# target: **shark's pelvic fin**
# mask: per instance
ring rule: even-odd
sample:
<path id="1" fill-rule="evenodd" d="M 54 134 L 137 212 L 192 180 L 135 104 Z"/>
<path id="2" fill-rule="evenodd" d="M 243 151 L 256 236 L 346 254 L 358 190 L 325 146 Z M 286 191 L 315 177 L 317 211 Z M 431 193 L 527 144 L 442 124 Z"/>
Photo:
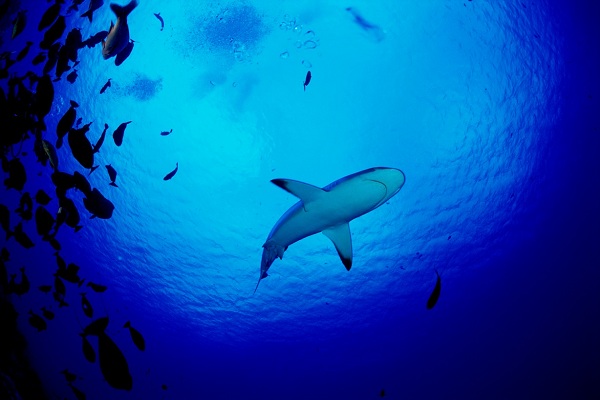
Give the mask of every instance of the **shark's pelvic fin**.
<path id="1" fill-rule="evenodd" d="M 290 193 L 299 198 L 303 203 L 306 212 L 310 207 L 310 203 L 315 201 L 325 195 L 327 192 L 320 188 L 303 182 L 287 179 L 273 179 L 271 182 Z"/>
<path id="2" fill-rule="evenodd" d="M 351 269 L 352 263 L 352 242 L 350 229 L 348 223 L 344 223 L 339 225 L 332 227 L 322 231 L 324 235 L 328 237 L 333 243 L 343 264 L 348 271 Z"/>

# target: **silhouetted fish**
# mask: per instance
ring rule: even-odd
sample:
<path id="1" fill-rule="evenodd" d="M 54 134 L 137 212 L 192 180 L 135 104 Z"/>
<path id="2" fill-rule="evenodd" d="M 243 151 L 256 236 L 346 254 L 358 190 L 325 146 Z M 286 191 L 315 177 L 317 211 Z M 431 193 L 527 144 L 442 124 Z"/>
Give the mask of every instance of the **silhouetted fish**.
<path id="1" fill-rule="evenodd" d="M 101 293 L 107 290 L 107 287 L 103 285 L 97 284 L 92 282 L 88 282 L 87 285 L 89 287 L 94 291 L 98 293 Z"/>
<path id="2" fill-rule="evenodd" d="M 107 130 L 109 128 L 108 124 L 105 123 L 104 129 L 100 137 L 96 143 L 93 148 L 93 152 L 96 153 L 99 151 L 104 142 Z"/>
<path id="3" fill-rule="evenodd" d="M 32 60 L 32 64 L 35 66 L 40 64 L 46 60 L 46 52 L 39 52 Z"/>
<path id="4" fill-rule="evenodd" d="M 87 361 L 94 363 L 96 359 L 96 354 L 93 348 L 87 339 L 85 334 L 81 332 L 80 336 L 82 337 L 82 350 Z"/>
<path id="5" fill-rule="evenodd" d="M 133 382 L 129 370 L 127 362 L 122 352 L 112 340 L 103 331 L 98 337 L 99 343 L 98 347 L 100 368 L 103 375 L 108 384 L 114 388 L 125 390 L 131 390 Z"/>
<path id="6" fill-rule="evenodd" d="M 10 256 L 9 251 L 5 248 L 7 247 L 3 247 L 0 251 L 0 262 L 4 262 L 9 261 Z"/>
<path id="7" fill-rule="evenodd" d="M 44 293 L 49 293 L 51 291 L 52 287 L 51 285 L 42 285 L 38 286 L 38 289 Z"/>
<path id="8" fill-rule="evenodd" d="M 70 129 L 68 135 L 68 142 L 74 157 L 83 167 L 90 170 L 90 175 L 98 166 L 93 166 L 94 160 L 94 155 L 92 146 L 85 134 L 89 131 L 89 127 L 92 123 L 91 122 L 78 129 Z"/>
<path id="9" fill-rule="evenodd" d="M 55 42 L 50 48 L 47 53 L 47 61 L 43 68 L 43 73 L 48 75 L 57 64 L 58 60 L 59 52 L 61 48 L 61 43 L 59 42 Z"/>
<path id="10" fill-rule="evenodd" d="M 115 58 L 115 64 L 116 66 L 120 66 L 130 55 L 131 54 L 134 47 L 134 41 L 130 39 L 129 43 L 125 46 L 123 50 L 118 53 Z"/>
<path id="11" fill-rule="evenodd" d="M 66 28 L 65 16 L 60 15 L 56 20 L 52 26 L 44 33 L 44 37 L 39 46 L 43 49 L 49 49 L 51 45 L 60 39 L 64 32 Z"/>
<path id="12" fill-rule="evenodd" d="M 439 298 L 441 290 L 441 278 L 437 270 L 435 270 L 437 277 L 436 283 L 434 288 L 428 300 L 426 305 L 427 309 L 432 309 L 436 304 Z"/>
<path id="13" fill-rule="evenodd" d="M 47 329 L 47 324 L 45 320 L 40 316 L 36 314 L 31 310 L 29 312 L 30 315 L 29 320 L 29 324 L 40 332 Z"/>
<path id="14" fill-rule="evenodd" d="M 94 10 L 95 11 L 98 9 L 104 4 L 103 0 L 90 0 L 88 10 L 81 15 L 81 17 L 87 17 L 90 23 L 92 22 Z"/>
<path id="15" fill-rule="evenodd" d="M 108 31 L 100 31 L 90 37 L 83 42 L 82 45 L 89 47 L 87 48 L 91 48 L 102 42 L 107 36 L 108 35 Z"/>
<path id="16" fill-rule="evenodd" d="M 154 13 L 154 16 L 160 21 L 161 25 L 161 31 L 163 31 L 164 27 L 164 21 L 162 17 L 161 18 L 160 13 Z"/>
<path id="17" fill-rule="evenodd" d="M 169 180 L 177 173 L 178 169 L 178 161 L 176 164 L 176 168 L 165 176 L 165 177 L 162 179 L 166 181 Z"/>
<path id="18" fill-rule="evenodd" d="M 97 217 L 103 219 L 107 219 L 111 218 L 114 210 L 114 204 L 107 199 L 95 188 L 94 188 L 90 194 L 83 199 L 84 206 L 92 215 L 91 219 Z"/>
<path id="19" fill-rule="evenodd" d="M 370 35 L 371 38 L 378 42 L 382 41 L 384 37 L 384 33 L 380 27 L 371 23 L 364 18 L 355 8 L 349 7 L 345 9 L 354 17 L 354 22 Z"/>
<path id="20" fill-rule="evenodd" d="M 73 174 L 74 183 L 74 187 L 85 195 L 87 196 L 91 191 L 91 186 L 87 178 L 77 171 L 76 170 Z"/>
<path id="21" fill-rule="evenodd" d="M 127 122 L 121 123 L 118 127 L 113 133 L 113 137 L 114 141 L 117 146 L 121 146 L 122 144 L 125 131 L 127 125 L 131 123 L 133 121 L 129 121 Z"/>
<path id="22" fill-rule="evenodd" d="M 68 34 L 66 38 L 64 46 L 67 52 L 67 56 L 69 60 L 77 64 L 78 55 L 78 51 L 83 45 L 81 31 L 79 28 L 73 28 Z"/>
<path id="23" fill-rule="evenodd" d="M 305 78 L 304 85 L 304 92 L 306 88 L 306 86 L 310 83 L 312 76 L 311 71 L 308 71 Z"/>
<path id="24" fill-rule="evenodd" d="M 74 373 L 69 372 L 68 369 L 65 369 L 60 372 L 65 376 L 66 381 L 70 383 L 75 381 L 77 377 Z"/>
<path id="25" fill-rule="evenodd" d="M 75 82 L 78 76 L 77 71 L 77 69 L 74 69 L 72 72 L 67 75 L 67 81 L 72 84 Z"/>
<path id="26" fill-rule="evenodd" d="M 100 94 L 103 94 L 107 89 L 107 88 L 111 87 L 111 78 L 108 78 L 108 80 L 103 86 L 100 91 Z"/>
<path id="27" fill-rule="evenodd" d="M 69 383 L 68 385 L 71 389 L 77 400 L 86 400 L 86 396 L 85 393 L 71 384 Z"/>
<path id="28" fill-rule="evenodd" d="M 42 312 L 42 315 L 48 320 L 52 320 L 54 319 L 55 315 L 52 311 L 48 310 L 44 307 L 41 308 Z"/>
<path id="29" fill-rule="evenodd" d="M 108 315 L 107 317 L 102 317 L 95 320 L 86 326 L 83 330 L 83 335 L 86 336 L 92 335 L 93 336 L 98 336 L 103 334 L 108 325 L 109 321 Z"/>
<path id="30" fill-rule="evenodd" d="M 64 295 L 62 295 L 57 292 L 53 292 L 53 297 L 59 304 L 59 308 L 65 307 L 69 305 L 64 299 Z"/>
<path id="31" fill-rule="evenodd" d="M 14 158 L 5 164 L 3 169 L 9 174 L 9 177 L 4 180 L 4 183 L 7 189 L 11 189 L 12 188 L 18 191 L 22 191 L 25 183 L 27 179 L 26 172 L 25 168 L 21 162 L 18 158 Z"/>
<path id="32" fill-rule="evenodd" d="M 44 118 L 50 111 L 54 100 L 54 88 L 51 80 L 48 74 L 44 74 L 38 81 L 36 89 L 35 100 L 32 109 L 33 113 L 38 116 L 39 121 Z"/>
<path id="33" fill-rule="evenodd" d="M 24 192 L 19 201 L 19 207 L 14 211 L 24 220 L 31 220 L 33 215 L 33 201 L 30 196 L 29 192 Z"/>
<path id="34" fill-rule="evenodd" d="M 130 42 L 129 31 L 127 20 L 128 16 L 138 4 L 136 0 L 131 0 L 126 6 L 122 6 L 115 4 L 110 4 L 111 9 L 117 17 L 116 23 L 113 26 L 112 22 L 106 40 L 102 42 L 102 55 L 105 60 L 111 57 L 116 56 L 122 51 L 123 51 Z"/>
<path id="35" fill-rule="evenodd" d="M 168 130 L 170 131 L 164 131 L 160 133 L 162 136 L 166 136 L 170 134 L 171 132 L 172 134 L 173 129 Z"/>
<path id="36" fill-rule="evenodd" d="M 45 240 L 49 240 L 50 231 L 54 225 L 55 221 L 53 216 L 41 205 L 37 207 L 35 215 L 36 227 L 38 234 Z"/>
<path id="37" fill-rule="evenodd" d="M 51 200 L 51 199 L 48 194 L 47 194 L 41 189 L 39 189 L 35 196 L 35 199 L 37 203 L 43 205 L 47 205 Z"/>
<path id="38" fill-rule="evenodd" d="M 54 274 L 55 278 L 54 283 L 55 292 L 60 295 L 62 296 L 66 295 L 66 286 L 57 273 Z"/>
<path id="39" fill-rule="evenodd" d="M 91 304 L 87 298 L 85 293 L 81 293 L 81 301 L 82 309 L 84 313 L 87 317 L 92 318 L 93 316 L 93 308 Z"/>
<path id="40" fill-rule="evenodd" d="M 6 234 L 6 240 L 7 240 L 12 236 L 12 232 L 10 229 L 10 210 L 4 204 L 0 204 L 0 224 L 5 232 Z"/>
<path id="41" fill-rule="evenodd" d="M 105 166 L 107 170 L 111 182 L 109 183 L 111 186 L 118 187 L 115 182 L 117 175 L 117 171 L 109 164 Z"/>
<path id="42" fill-rule="evenodd" d="M 131 336 L 132 340 L 137 348 L 141 351 L 145 351 L 145 341 L 141 333 L 131 326 L 130 321 L 128 321 L 124 324 L 124 328 L 128 328 Z"/>
<path id="43" fill-rule="evenodd" d="M 18 54 L 16 58 L 16 61 L 20 61 L 26 57 L 29 52 L 30 48 L 33 43 L 34 42 L 28 41 L 27 40 L 26 45 Z"/>
<path id="44" fill-rule="evenodd" d="M 57 232 L 60 227 L 65 222 L 69 227 L 73 228 L 76 233 L 83 227 L 79 225 L 80 220 L 80 216 L 78 211 L 75 205 L 71 199 L 64 196 L 59 199 L 59 209 L 57 214 L 55 232 Z"/>
<path id="45" fill-rule="evenodd" d="M 38 25 L 38 31 L 41 31 L 51 25 L 55 21 L 58 16 L 60 12 L 61 7 L 61 3 L 63 3 L 63 0 L 56 0 L 56 2 L 47 9 L 42 16 L 40 21 Z"/>
<path id="46" fill-rule="evenodd" d="M 25 27 L 26 23 L 26 14 L 27 10 L 22 10 L 18 12 L 17 16 L 13 22 L 12 39 L 16 38 L 20 33 L 22 33 Z"/>
<path id="47" fill-rule="evenodd" d="M 43 139 L 42 140 L 42 147 L 50 163 L 51 167 L 55 170 L 57 170 L 58 166 L 58 157 L 56 151 L 56 150 L 53 145 L 49 142 Z"/>
<path id="48" fill-rule="evenodd" d="M 15 228 L 13 234 L 14 237 L 17 242 L 22 246 L 27 249 L 34 247 L 34 244 L 29 237 L 23 230 L 22 226 L 22 222 L 19 222 Z"/>

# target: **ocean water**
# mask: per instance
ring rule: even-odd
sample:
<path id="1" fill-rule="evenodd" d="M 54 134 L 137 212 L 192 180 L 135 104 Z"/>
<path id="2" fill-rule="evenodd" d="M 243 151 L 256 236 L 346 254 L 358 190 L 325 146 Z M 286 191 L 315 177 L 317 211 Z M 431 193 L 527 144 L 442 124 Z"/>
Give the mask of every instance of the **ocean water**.
<path id="1" fill-rule="evenodd" d="M 35 245 L 28 250 L 0 231 L 0 243 L 11 255 L 4 268 L 19 281 L 22 266 L 32 286 L 24 295 L 2 293 L 18 311 L 18 326 L 27 341 L 26 353 L 49 399 L 77 398 L 61 371 L 67 369 L 78 376 L 71 384 L 91 399 L 591 399 L 600 397 L 600 83 L 600 5 L 589 1 L 351 1 L 242 1 L 164 2 L 142 0 L 127 19 L 134 50 L 120 66 L 102 57 L 102 44 L 77 50 L 77 62 L 54 83 L 54 97 L 41 137 L 55 145 L 57 123 L 75 100 L 82 125 L 92 122 L 87 136 L 94 145 L 108 123 L 106 140 L 94 157 L 93 174 L 77 162 L 67 141 L 57 152 L 59 171 L 82 173 L 115 207 L 110 219 L 92 218 L 78 189 L 67 191 L 81 215 L 80 231 L 62 225 L 55 236 L 61 258 L 80 267 L 81 286 L 64 280 L 66 308 L 37 287 L 56 284 L 56 250 L 36 232 L 35 217 L 21 224 Z M 254 292 L 260 273 L 262 247 L 275 223 L 298 199 L 269 181 L 280 177 L 322 186 L 374 166 L 400 169 L 407 179 L 400 191 L 378 208 L 350 221 L 354 264 L 347 272 L 332 242 L 320 233 L 292 243 Z M 11 1 L 1 20 L 1 52 L 13 61 L 29 40 L 33 42 L 27 56 L 8 68 L 8 77 L 23 77 L 29 70 L 41 76 L 44 64 L 31 65 L 43 37 L 36 25 L 52 1 Z M 2 185 L 2 202 L 10 211 L 10 230 L 22 220 L 15 212 L 22 194 L 43 190 L 53 198 L 45 207 L 55 218 L 59 207 L 51 167 L 36 160 L 34 131 L 17 144 L 2 147 L 5 160 L 20 159 L 28 176 L 22 192 Z M 132 381 L 131 390 L 115 389 L 100 364 L 101 357 L 119 382 L 124 375 L 100 337 L 86 336 L 98 359 L 92 363 L 84 357 L 80 332 L 101 316 L 110 319 L 104 333 L 122 352 Z M 85 40 L 117 20 L 107 2 L 94 12 L 92 22 L 79 16 L 89 7 L 87 1 L 74 11 L 69 0 L 60 7 L 67 26 L 59 41 L 76 28 Z M 29 324 L 30 310 L 40 315 L 42 306 L 56 314 L 41 333 Z M 27 10 L 25 31 L 12 40 L 13 22 L 19 10 Z M 442 284 L 438 303 L 430 310 L 425 306 L 436 284 L 437 272 Z M 137 349 L 125 322 L 144 335 L 145 350 Z M 121 147 L 111 136 L 119 124 L 129 121 Z M 93 308 L 93 318 L 87 317 L 82 306 L 82 292 Z M 109 186 L 108 163 L 117 170 L 116 187 Z M 343 203 L 348 208 L 362 192 L 358 188 Z M 94 292 L 88 282 L 107 286 L 105 293 Z M 78 76 L 72 84 L 65 78 L 76 68 Z M 8 94 L 8 78 L 2 78 L 0 86 Z M 162 179 L 178 165 L 171 180 Z M 99 93 L 110 77 L 112 86 Z"/>

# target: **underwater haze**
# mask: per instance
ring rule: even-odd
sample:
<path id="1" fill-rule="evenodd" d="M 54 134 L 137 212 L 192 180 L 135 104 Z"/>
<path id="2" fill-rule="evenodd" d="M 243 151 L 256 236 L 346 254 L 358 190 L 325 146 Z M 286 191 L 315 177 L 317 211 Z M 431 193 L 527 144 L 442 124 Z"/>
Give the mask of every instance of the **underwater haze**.
<path id="1" fill-rule="evenodd" d="M 600 103 L 600 3 L 581 0 L 290 1 L 118 1 L 119 8 L 98 0 L 32 1 L 0 0 L 0 129 L 2 133 L 1 245 L 1 296 L 14 305 L 18 329 L 26 341 L 25 354 L 47 399 L 600 399 Z M 1 372 L 4 388 L 11 380 L 24 398 L 39 398 L 3 353 Z"/>

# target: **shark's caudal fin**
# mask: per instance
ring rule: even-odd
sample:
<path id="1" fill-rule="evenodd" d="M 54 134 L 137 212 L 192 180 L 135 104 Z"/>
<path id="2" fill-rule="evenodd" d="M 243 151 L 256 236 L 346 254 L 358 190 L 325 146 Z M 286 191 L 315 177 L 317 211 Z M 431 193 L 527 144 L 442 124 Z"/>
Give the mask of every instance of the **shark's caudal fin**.
<path id="1" fill-rule="evenodd" d="M 255 293 L 261 280 L 268 276 L 267 271 L 278 256 L 281 260 L 285 249 L 281 246 L 271 241 L 267 241 L 263 246 L 263 252 L 262 256 L 261 265 L 260 276 L 255 289 L 254 293 Z"/>
<path id="2" fill-rule="evenodd" d="M 125 18 L 135 9 L 138 4 L 137 0 L 132 0 L 125 6 L 121 6 L 113 3 L 109 5 L 111 9 L 114 12 L 118 19 L 119 18 Z"/>

